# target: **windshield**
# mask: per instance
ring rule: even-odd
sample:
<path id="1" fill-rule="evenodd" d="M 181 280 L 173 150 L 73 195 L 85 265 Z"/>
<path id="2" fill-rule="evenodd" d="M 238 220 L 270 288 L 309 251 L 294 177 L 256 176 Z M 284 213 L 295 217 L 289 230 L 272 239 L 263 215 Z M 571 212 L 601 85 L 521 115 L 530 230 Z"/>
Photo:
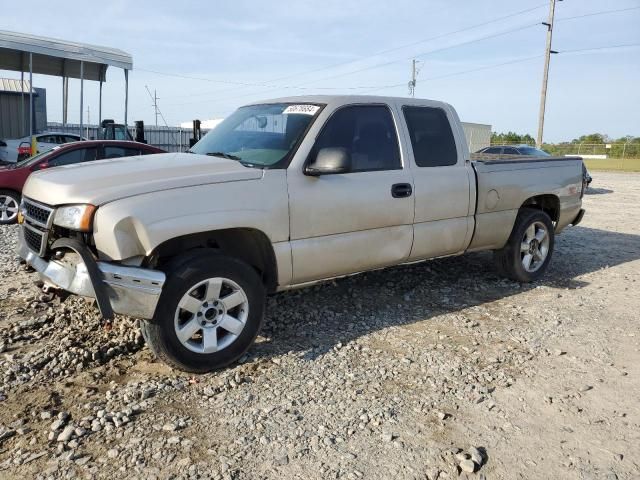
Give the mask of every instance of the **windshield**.
<path id="1" fill-rule="evenodd" d="M 542 150 L 532 147 L 519 147 L 521 154 L 529 156 L 549 156 L 551 155 Z"/>
<path id="2" fill-rule="evenodd" d="M 246 165 L 250 166 L 265 167 L 272 166 L 286 160 L 320 110 L 321 106 L 310 104 L 296 104 L 283 103 L 246 106 L 238 109 L 207 134 L 188 151 L 195 153 L 215 155 L 236 159 Z"/>

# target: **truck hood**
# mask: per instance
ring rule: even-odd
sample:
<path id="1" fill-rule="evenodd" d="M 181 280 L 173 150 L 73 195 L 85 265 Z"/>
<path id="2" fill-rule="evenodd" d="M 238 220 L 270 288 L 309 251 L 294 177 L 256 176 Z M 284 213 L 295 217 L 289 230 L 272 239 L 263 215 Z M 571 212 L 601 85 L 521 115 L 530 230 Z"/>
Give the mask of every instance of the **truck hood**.
<path id="1" fill-rule="evenodd" d="M 88 203 L 98 206 L 119 199 L 162 190 L 217 183 L 260 179 L 263 174 L 263 170 L 247 167 L 236 161 L 217 157 L 183 153 L 166 153 L 132 157 L 127 157 L 59 167 L 34 173 L 29 178 L 23 190 L 23 195 L 46 204 L 55 205 L 78 203 Z"/>

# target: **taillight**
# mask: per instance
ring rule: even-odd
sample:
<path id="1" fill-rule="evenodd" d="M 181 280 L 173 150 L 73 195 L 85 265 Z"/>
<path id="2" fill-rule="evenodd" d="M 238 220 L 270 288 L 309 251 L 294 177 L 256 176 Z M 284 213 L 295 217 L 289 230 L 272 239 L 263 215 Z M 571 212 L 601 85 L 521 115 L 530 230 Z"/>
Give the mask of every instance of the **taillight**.
<path id="1" fill-rule="evenodd" d="M 31 156 L 31 147 L 29 146 L 19 146 L 17 149 L 18 155 L 24 155 Z"/>

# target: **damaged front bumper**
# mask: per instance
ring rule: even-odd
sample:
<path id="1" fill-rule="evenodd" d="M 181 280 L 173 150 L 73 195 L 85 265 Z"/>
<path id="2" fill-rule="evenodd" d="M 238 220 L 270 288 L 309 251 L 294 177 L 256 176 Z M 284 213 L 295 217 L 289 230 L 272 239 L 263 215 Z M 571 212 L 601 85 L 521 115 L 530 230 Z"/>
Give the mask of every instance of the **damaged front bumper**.
<path id="1" fill-rule="evenodd" d="M 87 247 L 79 242 L 68 239 L 54 243 L 52 249 L 61 248 L 73 250 L 78 254 L 78 262 L 72 263 L 55 259 L 47 260 L 30 249 L 25 242 L 22 228 L 20 228 L 19 238 L 18 255 L 38 272 L 45 285 L 52 286 L 80 296 L 96 299 L 102 315 L 106 319 L 112 318 L 114 313 L 122 314 L 138 318 L 149 319 L 153 317 L 166 278 L 164 272 L 140 268 L 124 266 L 108 262 L 96 261 Z"/>

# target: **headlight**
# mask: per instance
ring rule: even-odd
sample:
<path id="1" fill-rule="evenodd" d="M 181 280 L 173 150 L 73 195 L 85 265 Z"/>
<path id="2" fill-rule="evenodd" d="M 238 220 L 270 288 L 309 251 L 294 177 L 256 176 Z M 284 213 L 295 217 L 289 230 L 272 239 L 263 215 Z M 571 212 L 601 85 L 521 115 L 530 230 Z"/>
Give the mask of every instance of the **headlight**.
<path id="1" fill-rule="evenodd" d="M 74 230 L 86 232 L 91 230 L 93 215 L 97 207 L 90 204 L 86 204 L 82 205 L 72 205 L 61 207 L 56 210 L 53 223 L 58 226 Z"/>

